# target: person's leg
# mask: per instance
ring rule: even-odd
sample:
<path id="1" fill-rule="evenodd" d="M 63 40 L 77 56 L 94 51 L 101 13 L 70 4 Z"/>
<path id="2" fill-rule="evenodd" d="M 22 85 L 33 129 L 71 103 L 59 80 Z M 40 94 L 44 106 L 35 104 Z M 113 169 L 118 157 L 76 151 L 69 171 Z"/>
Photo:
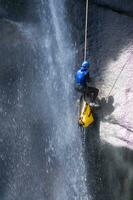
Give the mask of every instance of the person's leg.
<path id="1" fill-rule="evenodd" d="M 98 95 L 99 91 L 97 88 L 93 88 L 94 90 L 93 102 L 94 101 L 95 101 Z"/>
<path id="2" fill-rule="evenodd" d="M 96 99 L 98 95 L 99 91 L 97 88 L 91 87 L 87 87 L 86 90 L 87 95 L 90 96 L 92 102 L 94 102 Z"/>

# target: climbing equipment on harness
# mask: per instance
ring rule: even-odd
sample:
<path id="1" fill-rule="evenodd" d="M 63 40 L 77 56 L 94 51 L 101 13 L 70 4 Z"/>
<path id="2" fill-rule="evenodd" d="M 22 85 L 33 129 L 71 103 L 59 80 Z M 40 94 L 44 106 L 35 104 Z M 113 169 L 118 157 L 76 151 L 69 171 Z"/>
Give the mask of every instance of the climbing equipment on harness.
<path id="1" fill-rule="evenodd" d="M 86 60 L 87 54 L 87 39 L 88 25 L 88 0 L 86 0 L 86 16 L 85 29 L 85 38 L 84 51 L 84 62 Z"/>

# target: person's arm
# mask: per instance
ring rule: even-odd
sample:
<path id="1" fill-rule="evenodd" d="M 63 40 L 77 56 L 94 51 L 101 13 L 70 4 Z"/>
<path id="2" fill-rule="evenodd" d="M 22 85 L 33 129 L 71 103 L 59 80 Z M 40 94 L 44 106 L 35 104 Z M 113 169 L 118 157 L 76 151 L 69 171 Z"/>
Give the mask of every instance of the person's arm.
<path id="1" fill-rule="evenodd" d="M 91 71 L 90 76 L 92 78 L 96 78 L 97 76 L 96 70 L 92 70 L 94 71 Z"/>
<path id="2" fill-rule="evenodd" d="M 92 81 L 90 75 L 89 70 L 88 73 L 86 75 L 86 82 L 88 82 L 88 83 Z"/>

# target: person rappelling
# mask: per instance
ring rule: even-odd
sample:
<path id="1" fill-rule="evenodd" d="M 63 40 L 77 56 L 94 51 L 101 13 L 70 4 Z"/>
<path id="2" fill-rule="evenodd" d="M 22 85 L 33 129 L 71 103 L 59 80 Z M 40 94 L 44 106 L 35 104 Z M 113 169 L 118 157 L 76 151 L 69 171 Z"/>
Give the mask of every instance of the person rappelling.
<path id="1" fill-rule="evenodd" d="M 75 82 L 76 82 L 75 87 L 75 88 L 77 91 L 82 93 L 83 94 L 87 95 L 89 98 L 90 103 L 89 101 L 90 106 L 98 107 L 97 106 L 99 105 L 96 103 L 96 99 L 98 95 L 99 91 L 97 88 L 91 86 L 93 83 L 93 78 L 91 77 L 90 76 L 89 70 L 90 64 L 88 61 L 84 61 L 81 66 L 76 73 Z"/>
<path id="2" fill-rule="evenodd" d="M 97 107 L 101 108 L 101 101 L 98 100 L 98 104 L 96 101 L 99 91 L 98 89 L 94 87 L 93 81 L 92 81 L 94 76 L 91 76 L 90 73 L 90 64 L 87 60 L 87 41 L 88 23 L 88 0 L 86 0 L 86 13 L 85 30 L 85 34 L 84 53 L 84 61 L 78 70 L 77 69 L 75 80 L 75 87 L 77 91 L 81 93 L 81 96 L 78 102 L 79 102 L 78 107 L 78 125 L 84 128 L 86 128 L 90 126 L 95 121 L 94 112 L 98 110 L 93 107 Z M 120 77 L 121 74 L 131 58 L 132 58 L 133 51 L 131 51 L 131 55 L 130 56 L 127 60 L 122 67 L 113 84 L 108 94 L 107 98 L 109 98 L 111 93 Z M 89 100 L 88 102 L 88 98 L 89 96 Z M 99 104 L 100 102 L 100 106 Z"/>
<path id="3" fill-rule="evenodd" d="M 76 83 L 75 86 L 76 91 L 80 92 L 81 94 L 81 96 L 79 100 L 77 101 L 78 105 L 78 123 L 79 127 L 87 128 L 88 127 L 94 122 L 93 109 L 95 107 L 99 107 L 99 104 L 96 103 L 96 99 L 98 95 L 99 91 L 97 88 L 91 86 L 92 82 L 92 77 L 90 77 L 89 66 L 90 68 L 90 63 L 86 61 L 84 61 L 81 66 L 76 73 L 75 82 Z"/>
<path id="4" fill-rule="evenodd" d="M 90 77 L 89 66 L 90 68 L 90 64 L 87 60 L 86 62 L 87 52 L 87 36 L 88 20 L 88 0 L 86 0 L 86 15 L 85 32 L 85 38 L 84 55 L 84 61 L 81 66 L 76 73 L 76 79 L 75 77 L 76 86 L 76 90 L 82 93 L 87 95 L 87 96 L 91 98 L 89 98 L 90 102 L 89 101 L 90 106 L 97 106 L 95 100 L 96 102 L 97 95 L 98 97 L 99 90 L 96 88 L 90 85 L 92 85 L 92 77 Z"/>
<path id="5" fill-rule="evenodd" d="M 94 87 L 92 79 L 94 77 L 90 76 L 90 63 L 86 60 L 87 54 L 87 34 L 88 16 L 88 0 L 86 0 L 86 14 L 85 33 L 85 37 L 84 56 L 84 60 L 82 64 L 78 70 L 77 70 L 75 78 L 75 90 L 81 93 L 80 101 L 79 102 L 79 106 L 78 116 L 79 114 L 78 121 L 78 125 L 84 128 L 86 128 L 91 125 L 94 121 L 94 117 L 92 112 L 94 107 L 99 107 L 99 104 L 96 103 L 96 99 L 98 95 L 99 91 L 98 89 Z"/>

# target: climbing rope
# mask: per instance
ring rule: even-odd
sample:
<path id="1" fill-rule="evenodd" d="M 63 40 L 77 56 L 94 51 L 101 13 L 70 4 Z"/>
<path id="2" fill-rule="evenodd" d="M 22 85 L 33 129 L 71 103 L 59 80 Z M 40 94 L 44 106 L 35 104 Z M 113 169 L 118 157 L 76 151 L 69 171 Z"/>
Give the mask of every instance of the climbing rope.
<path id="1" fill-rule="evenodd" d="M 109 97 L 113 90 L 113 89 L 115 86 L 120 77 L 121 74 L 128 63 L 130 59 L 132 54 L 133 54 L 133 51 L 132 51 L 129 57 L 122 67 L 120 71 L 120 72 L 116 78 L 114 83 L 111 88 L 107 97 Z"/>
<path id="2" fill-rule="evenodd" d="M 86 60 L 87 52 L 87 38 L 88 24 L 88 0 L 86 0 L 86 16 L 85 29 L 85 39 L 84 52 L 84 62 Z"/>

